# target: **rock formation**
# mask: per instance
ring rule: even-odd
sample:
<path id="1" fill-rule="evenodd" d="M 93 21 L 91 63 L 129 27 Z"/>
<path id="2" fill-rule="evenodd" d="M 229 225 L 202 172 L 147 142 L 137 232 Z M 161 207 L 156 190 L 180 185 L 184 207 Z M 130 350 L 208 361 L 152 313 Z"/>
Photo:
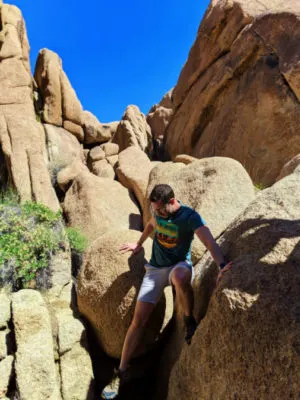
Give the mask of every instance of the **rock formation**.
<path id="1" fill-rule="evenodd" d="M 130 105 L 128 106 L 116 131 L 112 139 L 112 143 L 117 143 L 119 146 L 120 152 L 130 146 L 136 146 L 151 155 L 152 149 L 152 142 L 151 129 L 149 126 L 143 113 L 142 114 L 137 106 Z"/>
<path id="2" fill-rule="evenodd" d="M 197 37 L 172 95 L 175 113 L 165 135 L 165 148 L 171 158 L 183 152 L 197 157 L 224 156 L 234 158 L 242 163 L 255 183 L 269 185 L 274 182 L 284 164 L 300 152 L 300 140 L 298 128 L 300 122 L 299 69 L 299 60 L 300 22 L 299 18 L 300 8 L 299 2 L 293 1 L 280 2 L 271 0 L 255 1 L 238 0 L 233 2 L 217 0 L 211 3 L 200 25 Z"/>
<path id="3" fill-rule="evenodd" d="M 99 342 L 106 353 L 115 358 L 120 358 L 124 339 L 132 319 L 136 299 L 143 276 L 145 263 L 150 257 L 152 241 L 149 239 L 144 246 L 144 250 L 134 256 L 128 253 L 123 254 L 118 250 L 123 243 L 136 241 L 141 236 L 136 231 L 118 229 L 108 233 L 94 241 L 88 252 L 79 277 L 78 288 L 78 303 L 80 311 L 90 321 L 96 332 Z M 172 317 L 173 305 L 171 298 L 166 304 L 166 299 L 162 298 L 148 324 L 146 333 L 141 348 L 136 351 L 142 353 L 149 351 L 160 331 Z"/>
<path id="4" fill-rule="evenodd" d="M 47 49 L 42 49 L 39 54 L 36 64 L 34 76 L 42 96 L 43 101 L 42 116 L 43 120 L 47 123 L 63 127 L 75 135 L 80 142 L 82 142 L 84 138 L 84 133 L 82 127 L 82 112 L 83 112 L 81 104 L 68 78 L 62 68 L 62 62 L 57 54 Z"/>
<path id="5" fill-rule="evenodd" d="M 238 218 L 233 222 L 219 241 L 224 252 L 233 263 L 232 270 L 225 274 L 218 288 L 212 296 L 206 317 L 201 322 L 191 346 L 183 348 L 171 374 L 168 399 L 176 399 L 186 396 L 192 400 L 202 398 L 230 398 L 234 395 L 238 398 L 297 398 L 298 393 L 299 369 L 298 356 L 300 330 L 297 313 L 300 284 L 298 269 L 300 253 L 300 231 L 299 220 L 300 176 L 298 171 L 283 179 L 270 188 L 262 191 Z M 194 284 L 196 297 L 200 294 L 201 270 L 214 267 L 209 257 L 204 257 L 195 268 L 199 277 Z"/>
<path id="6" fill-rule="evenodd" d="M 130 198 L 128 191 L 118 182 L 104 178 L 100 178 L 87 171 L 82 171 L 74 180 L 66 195 L 64 203 L 64 212 L 69 225 L 78 228 L 88 237 L 91 242 L 107 232 L 111 230 L 124 228 L 141 230 L 141 221 L 138 208 Z"/>
<path id="7" fill-rule="evenodd" d="M 153 188 L 156 184 L 168 183 L 173 188 L 176 198 L 198 211 L 206 222 L 215 238 L 221 234 L 233 220 L 254 198 L 254 190 L 252 182 L 244 168 L 236 161 L 232 159 L 219 157 L 207 158 L 185 165 L 181 163 L 161 163 L 154 168 L 150 173 L 149 181 L 146 198 L 148 199 Z M 206 249 L 197 237 L 193 242 L 192 251 L 192 256 L 193 262 L 198 262 Z M 144 209 L 143 219 L 145 225 L 150 218 L 150 203 L 147 199 Z"/>
<path id="8" fill-rule="evenodd" d="M 15 188 L 22 201 L 35 200 L 47 204 L 52 210 L 57 210 L 59 206 L 45 162 L 46 151 L 44 130 L 41 124 L 37 122 L 32 98 L 33 94 L 32 80 L 29 63 L 29 47 L 25 24 L 20 10 L 15 6 L 3 4 L 1 8 L 0 55 L 0 139 L 1 152 L 4 156 L 8 182 L 1 182 L 1 186 L 9 185 Z"/>

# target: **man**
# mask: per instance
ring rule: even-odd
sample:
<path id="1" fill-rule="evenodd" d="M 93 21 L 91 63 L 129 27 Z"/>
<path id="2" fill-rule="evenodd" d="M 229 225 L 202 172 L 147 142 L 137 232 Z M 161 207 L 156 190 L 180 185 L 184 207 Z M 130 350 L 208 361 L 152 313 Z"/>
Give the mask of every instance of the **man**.
<path id="1" fill-rule="evenodd" d="M 120 382 L 124 381 L 129 363 L 136 348 L 140 341 L 146 324 L 150 316 L 161 296 L 165 287 L 170 284 L 174 287 L 176 294 L 184 312 L 184 320 L 186 328 L 185 340 L 189 345 L 195 332 L 197 324 L 193 314 L 194 301 L 193 290 L 191 285 L 193 274 L 193 268 L 191 260 L 191 244 L 195 233 L 210 252 L 215 262 L 220 268 L 218 282 L 221 278 L 223 273 L 231 267 L 231 263 L 226 265 L 224 257 L 205 222 L 196 211 L 176 200 L 173 190 L 168 184 L 155 185 L 150 195 L 151 207 L 154 213 L 137 243 L 128 243 L 121 246 L 120 251 L 132 251 L 135 255 L 141 250 L 144 242 L 155 229 L 155 234 L 153 242 L 152 254 L 149 264 L 145 265 L 146 272 L 138 296 L 133 319 L 126 336 L 123 347 L 120 365 L 110 385 L 106 387 L 102 393 L 102 398 L 107 399 L 117 398 Z"/>

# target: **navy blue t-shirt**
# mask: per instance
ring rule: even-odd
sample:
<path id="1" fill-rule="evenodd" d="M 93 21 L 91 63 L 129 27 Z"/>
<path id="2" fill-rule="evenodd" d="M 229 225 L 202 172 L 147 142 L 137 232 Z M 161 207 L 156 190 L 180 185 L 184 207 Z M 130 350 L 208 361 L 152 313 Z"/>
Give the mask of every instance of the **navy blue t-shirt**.
<path id="1" fill-rule="evenodd" d="M 205 222 L 197 212 L 188 206 L 181 204 L 181 207 L 173 214 L 166 218 L 161 217 L 155 214 L 156 223 L 155 234 L 153 242 L 152 253 L 150 264 L 155 267 L 167 267 L 175 264 L 181 261 L 188 261 L 191 265 L 191 244 L 194 237 L 194 231 L 200 227 L 205 225 Z"/>

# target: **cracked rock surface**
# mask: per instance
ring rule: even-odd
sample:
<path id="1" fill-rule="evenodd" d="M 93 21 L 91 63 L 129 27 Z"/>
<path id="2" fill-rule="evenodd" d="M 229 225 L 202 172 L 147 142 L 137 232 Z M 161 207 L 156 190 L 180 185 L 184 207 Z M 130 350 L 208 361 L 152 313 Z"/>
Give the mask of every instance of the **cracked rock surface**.
<path id="1" fill-rule="evenodd" d="M 299 87 L 300 83 L 299 65 L 300 55 L 299 49 L 300 37 L 300 4 L 295 1 L 282 2 L 278 1 L 250 1 L 241 0 L 233 2 L 219 1 L 212 2 L 199 28 L 197 37 L 173 93 L 175 114 L 165 134 L 165 143 L 167 152 L 172 159 L 183 153 L 200 158 L 210 156 L 224 156 L 234 158 L 242 163 L 254 181 L 268 185 L 273 184 L 285 162 L 299 153 L 300 149 L 299 125 L 300 117 Z"/>

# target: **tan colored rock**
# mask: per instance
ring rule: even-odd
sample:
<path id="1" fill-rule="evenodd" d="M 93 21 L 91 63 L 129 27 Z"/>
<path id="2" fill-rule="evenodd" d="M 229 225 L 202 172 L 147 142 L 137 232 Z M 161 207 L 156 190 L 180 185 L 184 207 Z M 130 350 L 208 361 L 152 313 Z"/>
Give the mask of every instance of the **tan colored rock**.
<path id="1" fill-rule="evenodd" d="M 233 261 L 232 270 L 225 274 L 218 288 L 212 296 L 207 314 L 196 333 L 191 346 L 182 348 L 179 360 L 173 368 L 169 384 L 169 400 L 187 397 L 192 400 L 211 398 L 221 399 L 240 398 L 263 398 L 270 399 L 297 398 L 300 374 L 298 353 L 300 329 L 298 321 L 298 310 L 300 283 L 298 269 L 300 257 L 299 212 L 300 185 L 299 170 L 278 182 L 270 188 L 262 191 L 240 216 L 230 226 L 220 240 L 220 244 L 227 257 Z M 213 267 L 207 258 L 199 263 L 198 268 Z"/>
<path id="2" fill-rule="evenodd" d="M 277 181 L 289 175 L 294 172 L 296 168 L 300 165 L 300 154 L 297 155 L 284 165 L 279 175 L 276 180 Z"/>
<path id="3" fill-rule="evenodd" d="M 7 33 L 6 29 L 9 25 L 15 27 L 18 33 L 19 38 L 22 50 L 22 54 L 20 55 L 22 59 L 24 67 L 30 75 L 29 51 L 30 49 L 27 34 L 25 23 L 23 18 L 22 13 L 16 6 L 8 4 L 2 4 L 1 14 L 2 30 L 5 36 L 2 48 L 7 49 L 6 42 L 7 41 L 15 47 L 16 45 L 15 39 L 12 44 L 10 37 L 9 39 L 5 33 Z M 12 56 L 12 54 L 9 55 Z"/>
<path id="4" fill-rule="evenodd" d="M 14 186 L 22 201 L 35 200 L 44 204 L 53 210 L 57 211 L 59 207 L 58 201 L 51 183 L 50 176 L 45 161 L 46 154 L 45 143 L 45 134 L 42 125 L 36 122 L 34 111 L 32 103 L 27 104 L 0 106 L 0 141 L 5 158 L 7 167 L 10 173 L 11 184 Z"/>
<path id="5" fill-rule="evenodd" d="M 90 321 L 105 352 L 112 357 L 120 357 L 125 336 L 133 316 L 136 298 L 144 272 L 145 259 L 149 260 L 151 249 L 151 240 L 144 242 L 144 250 L 132 257 L 128 253 L 122 254 L 118 250 L 123 242 L 136 242 L 141 234 L 133 231 L 119 229 L 109 233 L 94 241 L 86 255 L 85 261 L 79 276 L 78 285 L 78 304 L 80 312 Z M 165 302 L 163 298 L 156 308 L 147 328 L 146 334 L 143 340 L 143 345 L 137 352 L 142 353 L 150 350 L 162 327 L 165 313 L 168 320 L 172 314 L 172 310 L 165 310 Z"/>
<path id="6" fill-rule="evenodd" d="M 88 237 L 91 242 L 105 233 L 116 228 L 121 229 L 139 229 L 141 225 L 140 215 L 137 207 L 130 198 L 128 191 L 119 182 L 104 178 L 100 178 L 89 172 L 82 171 L 74 180 L 72 185 L 66 195 L 64 203 L 64 211 L 69 225 L 80 229 Z"/>
<path id="7" fill-rule="evenodd" d="M 172 88 L 165 94 L 159 104 L 162 108 L 163 107 L 171 109 L 173 108 L 173 94 L 174 88 Z"/>
<path id="8" fill-rule="evenodd" d="M 62 69 L 62 62 L 60 58 L 56 53 L 46 49 L 42 49 L 39 53 L 36 64 L 34 76 L 42 95 L 44 103 L 43 110 L 43 120 L 47 123 L 59 126 L 62 126 L 63 122 L 62 113 L 62 108 L 61 85 L 60 76 Z"/>
<path id="9" fill-rule="evenodd" d="M 249 176 L 240 163 L 232 159 L 219 157 L 213 157 L 199 160 L 187 165 L 179 163 L 162 163 L 155 167 L 150 173 L 149 182 L 147 192 L 147 200 L 155 184 L 160 184 L 167 183 L 173 188 L 176 198 L 199 212 L 206 222 L 214 237 L 216 238 L 223 232 L 239 213 L 243 211 L 250 201 L 254 199 L 254 190 L 253 185 Z M 200 260 L 205 250 L 204 246 L 200 242 L 197 237 L 192 244 L 192 259 L 194 263 Z M 144 225 L 147 223 L 150 217 L 150 203 L 148 199 L 143 213 Z"/>
<path id="10" fill-rule="evenodd" d="M 87 333 L 84 325 L 78 315 L 76 295 L 76 291 L 71 279 L 71 257 L 69 252 L 64 252 L 65 257 L 60 260 L 56 258 L 55 265 L 51 267 L 53 287 L 44 294 L 50 311 L 51 311 L 52 330 L 55 346 L 54 352 L 58 367 L 57 380 L 60 385 L 61 390 L 64 399 L 95 400 L 95 394 L 93 382 L 94 378 L 93 370 L 88 348 L 87 337 Z M 81 373 L 77 373 L 80 369 Z"/>
<path id="11" fill-rule="evenodd" d="M 69 351 L 62 356 L 60 362 L 61 366 L 62 384 L 62 394 L 64 400 L 92 400 L 96 399 L 94 385 L 95 387 L 94 379 L 92 372 L 92 365 L 90 357 L 87 351 L 82 346 L 80 343 L 76 343 L 76 345 Z"/>
<path id="12" fill-rule="evenodd" d="M 84 138 L 84 135 L 83 128 L 79 125 L 71 121 L 65 120 L 64 119 L 63 125 L 64 129 L 68 130 L 70 132 L 75 135 L 79 142 L 83 142 Z"/>
<path id="13" fill-rule="evenodd" d="M 61 87 L 62 103 L 62 111 L 63 119 L 70 121 L 77 125 L 81 126 L 82 122 L 82 112 L 83 112 L 81 104 L 77 97 L 75 90 L 73 89 L 67 76 L 64 71 L 61 71 L 60 76 Z"/>
<path id="14" fill-rule="evenodd" d="M 0 362 L 7 357 L 8 353 L 7 344 L 7 338 L 9 334 L 10 331 L 7 329 L 0 331 Z M 1 394 L 1 390 L 0 392 Z M 1 399 L 1 395 L 0 397 Z"/>
<path id="15" fill-rule="evenodd" d="M 300 120 L 300 106 L 298 97 L 299 77 L 297 71 L 300 56 L 297 51 L 300 35 L 299 2 L 293 1 L 286 2 L 266 0 L 261 2 L 241 0 L 233 2 L 217 0 L 212 2 L 199 28 L 198 35 L 173 93 L 175 113 L 165 135 L 165 148 L 172 160 L 178 154 L 184 153 L 197 157 L 225 156 L 234 158 L 243 164 L 255 183 L 261 183 L 267 186 L 273 183 L 287 160 L 300 153 L 300 141 L 298 130 Z"/>
<path id="16" fill-rule="evenodd" d="M 155 110 L 155 111 L 149 113 L 147 117 L 147 122 L 150 126 L 153 137 L 153 138 L 157 139 L 164 135 L 166 129 L 173 116 L 173 111 L 171 108 L 167 108 L 160 106 L 158 106 Z"/>
<path id="17" fill-rule="evenodd" d="M 78 175 L 83 171 L 88 171 L 88 168 L 84 165 L 82 161 L 78 159 L 76 159 L 69 165 L 59 172 L 57 176 L 57 181 L 58 185 L 63 192 L 66 192 L 69 188 L 76 177 Z"/>
<path id="18" fill-rule="evenodd" d="M 49 280 L 49 287 L 47 291 L 48 295 L 58 296 L 62 293 L 63 289 L 69 285 L 72 280 L 71 269 L 71 252 L 68 243 L 64 243 L 64 250 L 57 251 L 56 253 L 52 255 L 49 264 L 49 268 L 51 272 L 51 277 Z"/>
<path id="19" fill-rule="evenodd" d="M 12 374 L 13 360 L 14 362 L 13 356 L 9 356 L 4 359 L 5 360 L 0 361 L 0 398 L 5 398 L 5 396 L 8 390 L 9 384 Z"/>
<path id="20" fill-rule="evenodd" d="M 90 150 L 89 154 L 89 158 L 92 163 L 100 160 L 104 160 L 105 158 L 105 153 L 101 147 L 99 146 L 97 146 Z"/>
<path id="21" fill-rule="evenodd" d="M 45 138 L 42 126 L 37 122 L 33 104 L 32 79 L 29 64 L 29 47 L 25 24 L 20 11 L 17 7 L 9 5 L 3 5 L 1 9 L 1 20 L 3 29 L 0 36 L 1 50 L 6 51 L 1 56 L 9 57 L 1 60 L 0 68 L 0 144 L 4 157 L 8 180 L 8 185 L 13 187 L 20 197 L 21 201 L 34 200 L 41 202 L 56 211 L 59 207 L 58 201 L 52 187 L 50 177 L 45 162 L 46 157 Z"/>
<path id="22" fill-rule="evenodd" d="M 151 129 L 149 126 L 143 113 L 142 114 L 137 106 L 129 105 L 124 114 L 115 134 L 112 139 L 112 143 L 118 143 L 120 152 L 130 146 L 134 146 L 139 147 L 144 151 L 151 154 L 152 148 L 152 142 Z"/>
<path id="23" fill-rule="evenodd" d="M 101 143 L 106 142 L 111 139 L 115 132 L 119 123 L 120 122 L 114 122 L 107 124 L 101 124 L 99 120 L 89 111 L 84 111 L 82 115 L 83 123 L 83 127 L 85 136 L 84 143 L 87 144 Z"/>
<path id="24" fill-rule="evenodd" d="M 11 104 L 22 104 L 24 101 L 24 96 L 18 99 L 17 95 L 22 91 L 25 95 L 31 93 L 31 78 L 24 66 L 22 59 L 17 58 L 13 57 L 1 61 L 0 75 L 1 83 L 1 91 L 0 104 L 6 105 Z M 14 90 L 14 86 L 20 90 L 16 93 Z M 27 102 L 29 99 L 29 95 L 28 97 Z"/>
<path id="25" fill-rule="evenodd" d="M 32 290 L 22 290 L 12 295 L 12 301 L 13 321 L 16 338 L 17 350 L 15 367 L 16 371 L 16 377 L 18 390 L 21 398 L 25 400 L 39 400 L 48 399 L 55 400 L 60 399 L 60 393 L 56 378 L 56 370 L 54 361 L 53 346 L 50 317 L 46 305 L 39 292 Z"/>
<path id="26" fill-rule="evenodd" d="M 113 180 L 115 177 L 115 172 L 113 168 L 108 162 L 106 159 L 104 160 L 97 161 L 92 164 L 91 172 L 97 176 L 103 178 L 108 178 Z"/>
<path id="27" fill-rule="evenodd" d="M 112 155 L 114 156 L 109 156 L 106 158 L 109 163 L 114 169 L 115 170 L 118 165 L 118 161 L 119 159 L 118 155 Z"/>
<path id="28" fill-rule="evenodd" d="M 187 165 L 193 162 L 198 160 L 197 158 L 184 154 L 180 154 L 175 157 L 174 162 L 178 162 Z"/>
<path id="29" fill-rule="evenodd" d="M 0 56 L 1 60 L 16 57 L 22 58 L 22 52 L 23 52 L 18 33 L 17 29 L 14 25 L 7 24 L 6 26 L 5 24 L 0 34 L 0 43 L 2 43 L 2 45 L 0 51 Z"/>
<path id="30" fill-rule="evenodd" d="M 0 328 L 1 330 L 7 328 L 7 325 L 10 320 L 11 316 L 10 304 L 11 304 L 9 297 L 4 293 L 0 293 Z"/>
<path id="31" fill-rule="evenodd" d="M 54 125 L 45 124 L 44 126 L 46 135 L 46 139 L 48 158 L 49 162 L 48 167 L 51 175 L 56 174 L 62 169 L 70 165 L 73 161 L 78 160 L 84 161 L 84 157 L 82 148 L 79 143 L 77 139 L 69 132 L 65 129 L 53 126 Z"/>
<path id="32" fill-rule="evenodd" d="M 119 151 L 119 147 L 116 143 L 112 143 L 111 142 L 103 144 L 100 147 L 102 148 L 104 152 L 106 157 L 117 155 L 118 155 Z"/>
<path id="33" fill-rule="evenodd" d="M 120 183 L 127 188 L 133 191 L 140 205 L 141 209 L 143 209 L 146 195 L 149 178 L 149 174 L 153 167 L 152 163 L 144 152 L 135 146 L 131 146 L 123 151 L 119 154 L 119 164 L 116 170 L 117 176 Z"/>

